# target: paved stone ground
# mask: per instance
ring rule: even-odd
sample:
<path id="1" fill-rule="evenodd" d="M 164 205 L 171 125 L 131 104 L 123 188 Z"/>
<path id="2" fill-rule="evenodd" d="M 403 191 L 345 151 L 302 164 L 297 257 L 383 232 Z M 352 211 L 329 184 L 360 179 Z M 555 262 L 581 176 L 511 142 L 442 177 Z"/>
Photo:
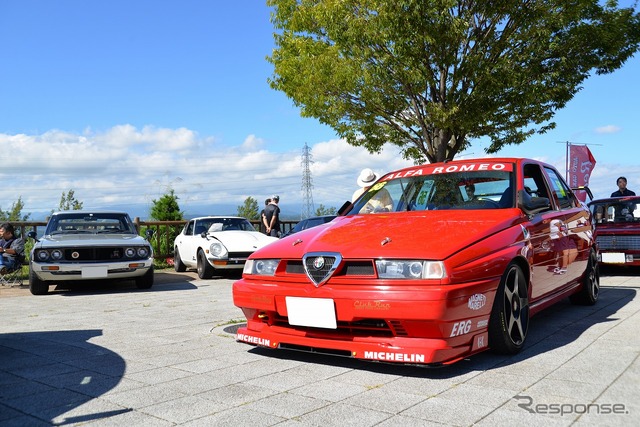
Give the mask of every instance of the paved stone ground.
<path id="1" fill-rule="evenodd" d="M 445 368 L 435 369 L 390 365 L 324 356 L 259 349 L 233 341 L 233 331 L 244 318 L 231 300 L 231 277 L 201 281 L 192 273 L 159 272 L 153 289 L 139 292 L 132 283 L 67 290 L 51 290 L 48 296 L 32 297 L 26 288 L 0 288 L 0 426 L 78 425 L 185 426 L 235 425 L 268 426 L 483 426 L 522 425 L 637 426 L 640 422 L 640 280 L 632 271 L 603 276 L 600 300 L 594 307 L 577 307 L 564 301 L 533 318 L 525 350 L 515 357 L 497 356 L 487 352 Z"/>

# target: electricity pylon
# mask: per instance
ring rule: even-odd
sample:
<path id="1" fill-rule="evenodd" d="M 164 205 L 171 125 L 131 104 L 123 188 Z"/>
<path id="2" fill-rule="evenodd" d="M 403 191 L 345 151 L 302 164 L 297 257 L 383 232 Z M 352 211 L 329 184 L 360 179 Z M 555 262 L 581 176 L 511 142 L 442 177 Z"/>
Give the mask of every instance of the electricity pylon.
<path id="1" fill-rule="evenodd" d="M 301 219 L 307 218 L 313 215 L 314 210 L 314 206 L 312 192 L 313 184 L 310 169 L 310 163 L 313 163 L 311 159 L 312 155 L 310 154 L 310 150 L 306 142 L 302 154 L 302 163 L 303 173 L 302 182 L 303 202 L 301 215 Z"/>

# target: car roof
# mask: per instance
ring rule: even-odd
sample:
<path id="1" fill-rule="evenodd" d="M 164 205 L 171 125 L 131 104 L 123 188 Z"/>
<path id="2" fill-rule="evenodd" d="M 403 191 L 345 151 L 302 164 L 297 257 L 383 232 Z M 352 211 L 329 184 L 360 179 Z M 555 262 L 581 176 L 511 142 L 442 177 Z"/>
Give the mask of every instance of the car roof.
<path id="1" fill-rule="evenodd" d="M 63 211 L 58 211 L 53 213 L 52 215 L 65 214 L 82 214 L 86 215 L 91 214 L 124 214 L 128 215 L 128 213 L 124 211 L 114 210 L 65 210 Z"/>
<path id="2" fill-rule="evenodd" d="M 246 219 L 245 217 L 235 216 L 202 216 L 200 217 L 195 217 L 188 220 L 189 221 L 195 220 L 210 219 Z"/>

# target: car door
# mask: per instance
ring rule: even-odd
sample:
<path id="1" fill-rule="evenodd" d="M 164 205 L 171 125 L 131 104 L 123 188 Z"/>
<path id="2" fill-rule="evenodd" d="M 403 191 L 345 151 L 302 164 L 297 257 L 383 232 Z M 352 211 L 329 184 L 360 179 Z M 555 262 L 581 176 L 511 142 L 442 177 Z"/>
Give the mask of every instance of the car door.
<path id="1" fill-rule="evenodd" d="M 559 245 L 563 253 L 563 264 L 566 268 L 568 281 L 578 279 L 584 272 L 591 248 L 592 240 L 592 229 L 590 213 L 586 208 L 577 198 L 557 171 L 549 167 L 545 168 L 555 200 L 559 207 L 561 226 L 560 230 L 562 239 Z"/>
<path id="2" fill-rule="evenodd" d="M 554 168 L 531 163 L 524 166 L 523 183 L 524 190 L 532 197 L 544 197 L 550 200 L 550 209 L 536 214 L 530 217 L 529 228 L 530 237 L 534 252 L 532 270 L 533 274 L 531 294 L 531 299 L 535 300 L 550 294 L 576 281 L 585 270 L 592 237 L 589 213 L 584 208 Z"/>
<path id="3" fill-rule="evenodd" d="M 546 283 L 550 280 L 554 280 L 553 271 L 557 266 L 557 256 L 553 248 L 551 236 L 551 225 L 558 217 L 558 211 L 550 192 L 546 176 L 539 164 L 535 163 L 524 164 L 523 171 L 523 187 L 530 197 L 540 197 L 549 199 L 551 204 L 549 209 L 532 215 L 529 219 L 528 230 L 533 250 L 532 281 L 531 298 L 535 300 L 543 296 L 549 287 Z"/>
<path id="4" fill-rule="evenodd" d="M 180 235 L 179 246 L 180 251 L 182 260 L 184 264 L 190 267 L 194 267 L 196 264 L 196 256 L 197 242 L 200 237 L 196 235 L 194 236 L 195 225 L 196 221 L 192 220 L 187 223 L 182 234 Z"/>

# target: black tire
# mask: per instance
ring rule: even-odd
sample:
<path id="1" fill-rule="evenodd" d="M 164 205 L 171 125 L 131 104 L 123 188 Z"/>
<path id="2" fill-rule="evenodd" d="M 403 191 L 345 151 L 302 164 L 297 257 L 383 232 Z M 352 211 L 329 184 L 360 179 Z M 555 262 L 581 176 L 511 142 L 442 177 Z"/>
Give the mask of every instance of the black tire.
<path id="1" fill-rule="evenodd" d="M 507 268 L 502 278 L 496 294 L 490 318 L 489 331 L 489 346 L 494 352 L 502 354 L 516 354 L 522 349 L 527 335 L 530 317 L 527 282 L 521 268 L 513 262 Z"/>
<path id="2" fill-rule="evenodd" d="M 142 276 L 138 277 L 135 279 L 136 287 L 139 289 L 149 289 L 153 286 L 154 282 L 154 268 L 152 265 L 151 268 Z"/>
<path id="3" fill-rule="evenodd" d="M 175 251 L 174 260 L 174 270 L 177 272 L 185 272 L 186 270 L 186 265 L 182 262 L 178 248 L 176 247 L 174 253 Z"/>
<path id="4" fill-rule="evenodd" d="M 591 250 L 586 271 L 583 280 L 583 285 L 579 291 L 569 297 L 571 303 L 577 305 L 593 305 L 597 302 L 599 294 L 599 267 L 596 254 L 594 250 Z"/>
<path id="5" fill-rule="evenodd" d="M 46 295 L 48 292 L 49 286 L 46 282 L 39 279 L 30 267 L 29 274 L 29 286 L 30 292 L 34 295 Z"/>
<path id="6" fill-rule="evenodd" d="M 209 279 L 213 276 L 214 272 L 214 268 L 210 264 L 206 258 L 204 251 L 200 250 L 197 257 L 197 274 L 200 279 Z"/>

